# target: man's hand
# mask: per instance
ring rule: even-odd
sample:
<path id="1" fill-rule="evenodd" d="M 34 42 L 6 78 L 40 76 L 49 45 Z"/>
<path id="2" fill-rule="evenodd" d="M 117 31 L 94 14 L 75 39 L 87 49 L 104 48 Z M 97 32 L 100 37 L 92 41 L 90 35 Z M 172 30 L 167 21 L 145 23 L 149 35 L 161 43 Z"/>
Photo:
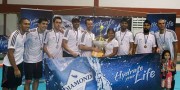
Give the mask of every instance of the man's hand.
<path id="1" fill-rule="evenodd" d="M 160 53 L 160 48 L 157 48 L 156 51 L 158 53 Z"/>
<path id="2" fill-rule="evenodd" d="M 132 50 L 130 50 L 128 55 L 132 55 L 133 54 Z"/>
<path id="3" fill-rule="evenodd" d="M 73 57 L 77 57 L 78 55 L 79 54 L 74 52 L 70 55 L 73 55 Z"/>
<path id="4" fill-rule="evenodd" d="M 14 69 L 14 74 L 16 78 L 20 78 L 21 77 L 21 73 L 19 69 L 17 68 L 18 69 Z"/>
<path id="5" fill-rule="evenodd" d="M 54 56 L 51 54 L 49 54 L 48 57 L 54 59 Z"/>
<path id="6" fill-rule="evenodd" d="M 96 47 L 93 47 L 93 51 L 98 52 L 102 51 Z"/>
<path id="7" fill-rule="evenodd" d="M 177 60 L 173 60 L 173 65 L 175 69 L 176 67 Z"/>

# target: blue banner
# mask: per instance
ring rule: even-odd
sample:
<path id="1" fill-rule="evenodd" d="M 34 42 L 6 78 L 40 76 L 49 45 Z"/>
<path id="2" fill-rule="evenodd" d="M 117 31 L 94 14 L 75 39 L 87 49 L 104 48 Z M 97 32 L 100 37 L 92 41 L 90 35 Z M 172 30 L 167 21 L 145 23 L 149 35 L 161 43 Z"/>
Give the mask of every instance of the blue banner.
<path id="1" fill-rule="evenodd" d="M 169 29 L 176 31 L 175 30 L 176 18 L 176 14 L 147 14 L 147 19 L 151 21 L 152 25 L 151 23 L 151 31 L 154 31 L 155 32 L 159 30 L 157 26 L 157 21 L 160 19 L 165 19 L 166 21 L 166 28 Z"/>
<path id="2" fill-rule="evenodd" d="M 53 59 L 47 59 L 45 64 L 45 68 L 46 84 L 47 90 L 159 90 L 161 89 L 160 68 L 160 55 L 158 54 L 141 54 L 137 55 L 133 55 L 129 56 L 130 55 L 121 56 L 110 58 L 101 58 L 87 57 L 69 58 Z"/>
<path id="3" fill-rule="evenodd" d="M 93 20 L 94 24 L 93 30 L 92 31 L 95 35 L 96 36 L 100 34 L 100 26 L 103 25 L 104 27 L 103 31 L 102 29 L 102 34 L 105 35 L 107 35 L 107 30 L 110 28 L 114 29 L 115 31 L 119 31 L 121 26 L 120 27 L 120 22 L 122 19 L 122 17 L 117 18 L 111 17 L 90 17 L 80 16 L 78 17 L 82 20 L 81 21 L 80 23 L 83 28 L 86 29 L 85 21 L 87 18 L 91 18 Z M 131 30 L 131 18 L 128 18 L 128 27 L 129 25 L 128 29 Z"/>
<path id="4" fill-rule="evenodd" d="M 51 10 L 47 10 L 35 9 L 21 9 L 21 10 L 20 14 L 21 18 L 28 18 L 30 21 L 30 29 L 36 28 L 37 27 L 37 23 L 39 18 L 47 18 L 48 20 L 48 29 L 47 27 L 48 30 L 52 29 L 52 20 L 53 14 Z"/>
<path id="5" fill-rule="evenodd" d="M 97 17 L 89 16 L 80 16 L 64 15 L 54 15 L 56 16 L 60 16 L 63 20 L 63 22 L 64 28 L 68 29 L 72 29 L 72 25 L 71 21 L 73 17 L 76 17 L 80 19 L 80 29 L 85 30 L 86 30 L 85 20 L 88 18 L 91 18 L 93 20 L 94 26 L 92 31 L 95 35 L 96 36 L 100 34 L 100 26 L 103 25 L 104 27 L 102 31 L 103 36 L 104 35 L 108 34 L 106 33 L 109 28 L 113 28 L 115 31 L 119 31 L 121 26 L 120 27 L 120 22 L 122 19 L 122 17 L 99 17 L 95 16 Z M 131 30 L 131 20 L 132 22 L 131 18 L 128 18 L 128 22 L 129 26 L 128 24 L 128 29 Z"/>
<path id="6" fill-rule="evenodd" d="M 0 53 L 7 53 L 8 43 L 8 37 L 3 35 L 0 35 Z"/>

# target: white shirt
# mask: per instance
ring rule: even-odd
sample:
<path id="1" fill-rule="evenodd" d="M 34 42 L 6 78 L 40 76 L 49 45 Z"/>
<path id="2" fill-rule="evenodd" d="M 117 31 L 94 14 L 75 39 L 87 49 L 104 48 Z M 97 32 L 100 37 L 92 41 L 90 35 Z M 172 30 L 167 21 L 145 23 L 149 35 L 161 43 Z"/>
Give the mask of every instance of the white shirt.
<path id="1" fill-rule="evenodd" d="M 177 42 L 178 40 L 176 34 L 173 30 L 170 30 L 166 29 L 163 34 L 160 34 L 160 31 L 159 31 L 155 33 L 155 37 L 157 41 L 158 46 L 160 49 L 160 51 L 161 55 L 164 50 L 169 50 L 171 53 L 171 58 L 173 61 L 174 57 L 174 51 L 173 42 Z"/>
<path id="2" fill-rule="evenodd" d="M 56 31 L 52 30 L 48 32 L 45 38 L 44 44 L 45 43 L 47 45 L 47 49 L 50 54 L 54 56 L 54 58 L 61 58 L 62 56 L 62 45 L 63 33 L 59 32 L 54 32 Z M 47 54 L 45 54 L 45 58 L 48 58 Z"/>
<path id="3" fill-rule="evenodd" d="M 44 37 L 44 33 L 38 33 L 37 28 L 31 30 L 30 31 L 27 35 L 27 36 L 25 44 L 24 58 L 24 62 L 29 63 L 36 63 L 42 61 L 43 55 L 43 45 Z"/>
<path id="4" fill-rule="evenodd" d="M 105 55 L 109 55 L 109 54 L 113 53 L 113 48 L 118 47 L 119 47 L 118 42 L 116 39 L 112 39 L 111 41 L 106 44 L 105 45 Z"/>
<path id="5" fill-rule="evenodd" d="M 138 33 L 136 34 L 134 44 L 138 45 L 137 46 L 136 50 L 136 54 L 148 53 L 152 53 L 152 48 L 155 47 L 156 47 L 156 43 L 154 35 L 150 33 L 148 35 L 144 35 L 144 33 L 140 32 L 142 33 Z"/>
<path id="6" fill-rule="evenodd" d="M 92 32 L 88 33 L 90 32 L 84 32 L 82 35 L 80 44 L 90 47 L 94 46 L 93 45 L 93 43 L 92 43 L 95 38 L 95 36 Z M 81 50 L 81 56 L 84 57 L 91 57 L 92 55 L 92 51 L 85 51 Z"/>
<path id="7" fill-rule="evenodd" d="M 133 35 L 131 31 L 127 30 L 125 32 L 117 31 L 115 35 L 115 37 L 118 42 L 119 46 L 118 50 L 118 54 L 116 55 L 128 55 L 130 47 L 130 42 L 134 42 L 133 37 Z"/>
<path id="8" fill-rule="evenodd" d="M 8 49 L 14 49 L 14 57 L 16 65 L 17 65 L 23 62 L 23 58 L 24 48 L 24 43 L 26 39 L 26 33 L 23 35 L 22 36 L 19 30 L 17 30 L 13 32 L 9 38 L 8 43 Z M 9 59 L 7 55 L 4 57 L 3 64 L 7 66 L 12 66 L 9 61 Z"/>
<path id="9" fill-rule="evenodd" d="M 70 49 L 76 53 L 80 54 L 80 51 L 78 46 L 80 42 L 80 39 L 82 34 L 81 30 L 76 30 L 78 31 L 72 30 L 66 30 L 64 34 L 63 40 L 64 39 L 68 41 L 67 44 Z M 64 51 L 68 53 L 69 55 L 70 53 L 64 49 Z"/>

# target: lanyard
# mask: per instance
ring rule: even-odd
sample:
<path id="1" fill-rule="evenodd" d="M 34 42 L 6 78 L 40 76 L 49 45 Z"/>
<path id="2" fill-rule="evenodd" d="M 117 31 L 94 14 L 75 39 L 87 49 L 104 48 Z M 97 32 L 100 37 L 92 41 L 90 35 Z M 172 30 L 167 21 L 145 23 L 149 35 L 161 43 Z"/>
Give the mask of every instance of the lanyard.
<path id="1" fill-rule="evenodd" d="M 38 31 L 37 30 L 38 34 L 38 35 L 41 47 L 43 46 L 43 41 L 42 43 L 43 38 L 42 40 L 41 38 Z"/>
<path id="2" fill-rule="evenodd" d="M 166 30 L 164 34 L 163 32 L 164 36 L 164 41 L 160 35 L 160 31 L 159 33 L 159 35 L 160 41 L 163 43 L 161 44 L 165 44 L 165 38 Z"/>
<path id="3" fill-rule="evenodd" d="M 78 29 L 77 31 L 73 30 L 76 37 L 76 41 L 78 41 Z M 76 32 L 77 32 L 77 33 L 76 34 Z"/>
<path id="4" fill-rule="evenodd" d="M 55 38 L 56 36 L 56 42 L 58 46 L 60 35 L 60 33 L 58 38 L 54 29 Z"/>
<path id="5" fill-rule="evenodd" d="M 89 35 L 91 40 L 93 40 L 93 35 L 92 37 L 91 33 L 86 31 Z"/>
<path id="6" fill-rule="evenodd" d="M 121 44 L 124 39 L 124 35 L 125 36 L 127 31 L 126 29 L 125 33 L 121 39 L 121 30 L 120 32 Z"/>
<path id="7" fill-rule="evenodd" d="M 145 45 L 146 45 L 149 35 L 149 33 L 146 39 L 145 35 L 144 33 L 144 37 Z"/>

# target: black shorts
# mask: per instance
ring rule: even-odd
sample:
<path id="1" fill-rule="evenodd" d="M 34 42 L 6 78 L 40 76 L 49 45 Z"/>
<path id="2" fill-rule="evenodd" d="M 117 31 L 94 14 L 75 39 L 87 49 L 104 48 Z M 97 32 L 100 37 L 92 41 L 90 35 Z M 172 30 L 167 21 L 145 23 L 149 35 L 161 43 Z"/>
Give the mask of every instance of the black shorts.
<path id="1" fill-rule="evenodd" d="M 175 71 L 172 72 L 172 76 L 175 76 L 176 72 L 176 68 Z"/>
<path id="2" fill-rule="evenodd" d="M 22 81 L 23 71 L 23 63 L 21 63 L 18 65 L 17 66 L 21 73 L 21 77 L 17 78 L 16 76 L 15 78 L 14 71 L 14 70 L 12 66 L 7 66 L 3 65 L 2 81 L 2 83 L 1 87 L 10 88 L 15 88 L 21 85 Z"/>
<path id="3" fill-rule="evenodd" d="M 63 57 L 73 57 L 73 55 L 66 53 L 68 52 L 63 51 Z"/>
<path id="4" fill-rule="evenodd" d="M 66 53 L 68 52 L 63 51 L 63 57 L 75 57 L 73 55 Z M 79 58 L 79 55 L 78 56 Z"/>
<path id="5" fill-rule="evenodd" d="M 42 77 L 42 61 L 41 61 L 37 63 L 24 63 L 24 68 L 25 78 L 26 80 L 39 79 Z"/>

